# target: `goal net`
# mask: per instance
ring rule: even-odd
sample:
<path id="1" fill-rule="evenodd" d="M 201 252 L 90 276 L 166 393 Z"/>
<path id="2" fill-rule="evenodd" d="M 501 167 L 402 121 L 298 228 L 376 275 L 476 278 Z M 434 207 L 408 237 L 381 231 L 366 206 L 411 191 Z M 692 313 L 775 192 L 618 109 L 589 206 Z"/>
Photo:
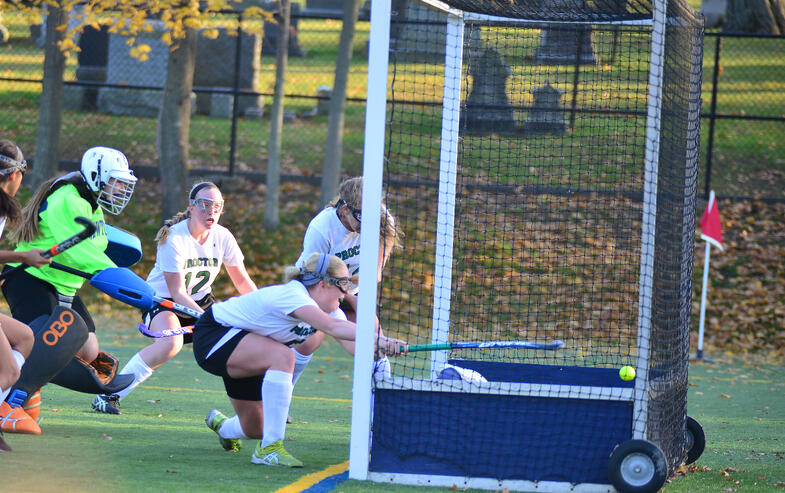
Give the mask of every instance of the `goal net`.
<path id="1" fill-rule="evenodd" d="M 392 0 L 387 19 L 372 16 L 371 57 L 388 57 L 376 81 L 386 81 L 386 105 L 366 118 L 383 120 L 383 134 L 365 136 L 383 142 L 377 149 L 366 142 L 366 176 L 375 163 L 383 166 L 382 189 L 366 184 L 365 192 L 387 206 L 406 235 L 403 249 L 392 253 L 378 288 L 376 311 L 385 334 L 403 339 L 411 345 L 500 342 L 502 347 L 417 350 L 392 360 L 392 373 L 375 372 L 368 392 L 373 398 L 371 430 L 353 429 L 353 443 L 371 438 L 366 477 L 378 481 L 521 489 L 608 485 L 608 458 L 616 446 L 633 438 L 651 442 L 664 453 L 668 475 L 684 461 L 688 356 L 696 198 L 703 22 L 682 0 L 659 4 L 642 1 L 437 1 Z M 634 380 L 621 380 L 618 370 L 625 365 L 637 370 Z M 375 32 L 390 34 L 374 45 Z"/>

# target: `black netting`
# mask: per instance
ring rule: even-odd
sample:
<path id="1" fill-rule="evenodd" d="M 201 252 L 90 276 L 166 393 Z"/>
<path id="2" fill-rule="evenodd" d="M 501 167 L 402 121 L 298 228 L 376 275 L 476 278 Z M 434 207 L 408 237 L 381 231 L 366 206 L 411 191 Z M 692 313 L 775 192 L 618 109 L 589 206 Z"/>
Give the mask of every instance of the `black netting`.
<path id="1" fill-rule="evenodd" d="M 699 124 L 703 24 L 686 4 L 669 5 L 665 33 L 657 33 L 650 23 L 603 23 L 599 20 L 623 21 L 641 13 L 651 18 L 651 4 L 562 3 L 550 11 L 532 2 L 449 2 L 452 7 L 537 22 L 471 20 L 452 25 L 445 14 L 409 1 L 395 13 L 391 27 L 384 200 L 406 234 L 403 251 L 394 253 L 385 270 L 378 314 L 386 332 L 414 344 L 479 341 L 565 342 L 560 350 L 520 348 L 413 352 L 393 362 L 393 379 L 378 379 L 371 467 L 382 471 L 391 460 L 403 473 L 412 462 L 442 463 L 448 472 L 422 466 L 419 473 L 602 483 L 613 446 L 631 438 L 635 427 L 665 452 L 670 472 L 683 461 Z M 525 471 L 510 472 L 496 454 L 470 454 L 462 464 L 455 432 L 462 428 L 473 450 L 485 446 L 514 450 Z M 447 363 L 477 370 L 488 382 L 479 385 L 442 378 Z M 627 365 L 648 370 L 641 392 L 619 378 L 618 368 Z M 560 438 L 552 446 L 569 453 L 541 453 L 549 436 Z M 661 77 L 652 79 L 662 91 L 650 91 L 650 71 L 661 66 Z M 650 92 L 662 99 L 650 108 Z M 580 19 L 587 23 L 541 22 Z M 537 436 L 537 445 L 527 442 L 526 436 Z M 502 432 L 505 438 L 482 438 Z"/>

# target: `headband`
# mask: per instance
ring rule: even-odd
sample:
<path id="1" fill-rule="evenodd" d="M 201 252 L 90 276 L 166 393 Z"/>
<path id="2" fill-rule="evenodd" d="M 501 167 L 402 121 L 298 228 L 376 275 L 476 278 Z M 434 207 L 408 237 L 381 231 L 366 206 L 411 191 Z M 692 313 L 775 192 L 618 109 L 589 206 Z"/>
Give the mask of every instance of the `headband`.
<path id="1" fill-rule="evenodd" d="M 0 176 L 4 176 L 13 172 L 17 170 L 23 171 L 27 169 L 27 164 L 25 160 L 19 161 L 8 156 L 0 154 L 0 161 L 7 164 L 11 166 L 10 168 L 0 169 Z M 17 151 L 21 154 L 21 150 L 17 147 Z"/>
<path id="2" fill-rule="evenodd" d="M 309 271 L 304 268 L 300 268 L 301 278 L 301 283 L 307 287 L 316 284 L 326 276 L 329 264 L 330 255 L 320 252 L 315 271 Z"/>
<path id="3" fill-rule="evenodd" d="M 213 185 L 209 182 L 202 182 L 194 186 L 190 193 L 189 198 L 189 199 L 193 200 L 201 189 L 208 187 Z"/>

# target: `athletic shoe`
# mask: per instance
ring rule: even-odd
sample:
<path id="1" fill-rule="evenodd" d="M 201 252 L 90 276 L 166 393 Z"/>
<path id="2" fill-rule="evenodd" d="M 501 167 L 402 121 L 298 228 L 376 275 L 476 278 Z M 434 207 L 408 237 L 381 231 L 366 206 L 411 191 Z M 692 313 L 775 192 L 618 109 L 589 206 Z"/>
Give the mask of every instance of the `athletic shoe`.
<path id="1" fill-rule="evenodd" d="M 31 395 L 26 402 L 22 407 L 25 412 L 35 421 L 39 421 L 38 420 L 40 414 L 41 398 L 40 389 Z"/>
<path id="2" fill-rule="evenodd" d="M 102 413 L 116 415 L 122 414 L 118 408 L 119 406 L 119 395 L 115 394 L 107 395 L 100 394 L 96 395 L 92 403 L 92 409 L 97 412 Z"/>
<path id="3" fill-rule="evenodd" d="M 261 441 L 258 443 L 251 458 L 253 464 L 289 467 L 296 468 L 303 467 L 303 463 L 287 452 L 283 446 L 283 441 L 280 440 L 261 448 Z"/>
<path id="4" fill-rule="evenodd" d="M 291 415 L 287 415 L 287 419 L 286 423 L 289 424 L 293 423 L 293 417 L 292 419 Z"/>
<path id="5" fill-rule="evenodd" d="M 37 423 L 20 407 L 11 408 L 7 401 L 3 401 L 0 405 L 0 432 L 41 435 L 41 429 Z"/>
<path id="6" fill-rule="evenodd" d="M 221 437 L 219 433 L 219 430 L 223 422 L 229 418 L 219 411 L 214 409 L 208 413 L 205 419 L 207 426 L 218 434 L 220 445 L 227 451 L 240 451 L 242 444 L 240 439 L 229 439 Z"/>

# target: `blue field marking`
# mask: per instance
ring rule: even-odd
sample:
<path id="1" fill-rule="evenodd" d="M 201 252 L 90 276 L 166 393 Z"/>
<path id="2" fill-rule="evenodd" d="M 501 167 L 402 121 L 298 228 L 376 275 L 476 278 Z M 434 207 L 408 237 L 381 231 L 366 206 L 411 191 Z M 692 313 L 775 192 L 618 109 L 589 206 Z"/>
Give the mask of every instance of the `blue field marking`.
<path id="1" fill-rule="evenodd" d="M 277 490 L 273 493 L 327 493 L 331 491 L 339 484 L 348 479 L 348 470 L 349 462 L 346 461 L 342 463 L 329 466 L 323 470 L 312 473 L 302 477 L 293 483 Z"/>

